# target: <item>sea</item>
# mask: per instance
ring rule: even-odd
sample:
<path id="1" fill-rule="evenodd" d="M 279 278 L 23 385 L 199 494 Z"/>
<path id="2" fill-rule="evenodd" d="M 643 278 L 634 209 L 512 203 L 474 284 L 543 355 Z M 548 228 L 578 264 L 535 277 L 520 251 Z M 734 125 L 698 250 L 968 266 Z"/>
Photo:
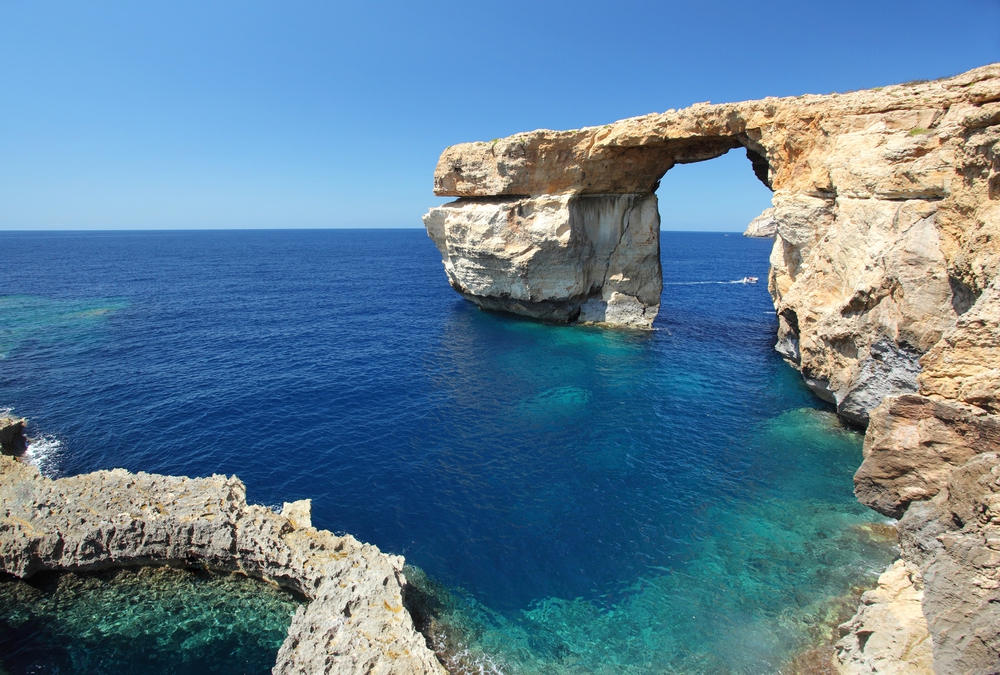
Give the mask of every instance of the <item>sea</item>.
<path id="1" fill-rule="evenodd" d="M 0 232 L 0 405 L 30 419 L 29 459 L 51 478 L 111 468 L 192 476 L 236 475 L 246 483 L 249 500 L 278 508 L 285 500 L 312 499 L 314 526 L 357 537 L 406 558 L 412 609 L 452 673 L 788 674 L 797 654 L 835 639 L 836 627 L 896 554 L 885 519 L 854 500 L 851 477 L 861 461 L 862 434 L 844 426 L 773 349 L 777 324 L 766 282 L 771 242 L 722 233 L 662 232 L 663 297 L 652 331 L 553 325 L 480 310 L 449 288 L 437 250 L 422 230 Z M 187 571 L 128 570 L 91 575 L 59 575 L 0 583 L 0 671 L 4 673 L 268 673 L 299 600 L 256 581 Z"/>

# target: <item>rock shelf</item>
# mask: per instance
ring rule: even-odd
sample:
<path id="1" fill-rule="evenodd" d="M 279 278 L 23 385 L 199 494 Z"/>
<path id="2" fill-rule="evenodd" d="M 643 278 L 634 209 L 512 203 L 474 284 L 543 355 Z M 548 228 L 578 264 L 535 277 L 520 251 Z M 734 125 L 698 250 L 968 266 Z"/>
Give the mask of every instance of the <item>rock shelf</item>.
<path id="1" fill-rule="evenodd" d="M 40 475 L 37 469 L 8 456 L 0 456 L 0 571 L 25 579 L 43 570 L 80 572 L 141 565 L 166 565 L 242 573 L 297 592 L 310 601 L 296 611 L 273 670 L 276 675 L 371 673 L 409 675 L 445 672 L 403 605 L 403 557 L 383 554 L 377 547 L 311 527 L 309 500 L 286 503 L 280 515 L 261 505 L 247 504 L 244 484 L 235 477 L 188 478 L 129 472 L 119 469 L 51 480 Z"/>

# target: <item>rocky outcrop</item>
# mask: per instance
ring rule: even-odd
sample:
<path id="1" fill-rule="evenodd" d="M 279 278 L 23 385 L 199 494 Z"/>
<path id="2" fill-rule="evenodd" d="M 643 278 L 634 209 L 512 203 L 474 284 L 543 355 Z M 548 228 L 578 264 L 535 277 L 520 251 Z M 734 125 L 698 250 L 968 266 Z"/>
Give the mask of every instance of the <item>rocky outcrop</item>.
<path id="1" fill-rule="evenodd" d="M 277 674 L 354 673 L 444 673 L 403 605 L 403 558 L 381 553 L 376 547 L 311 527 L 308 501 L 286 504 L 280 515 L 260 505 L 247 505 L 244 485 L 234 477 L 215 476 L 197 479 L 128 472 L 118 469 L 52 480 L 42 477 L 35 468 L 9 457 L 0 457 L 0 571 L 25 579 L 41 571 L 84 571 L 136 565 L 172 565 L 242 573 L 289 588 L 310 600 L 296 612 L 272 672 Z"/>
<path id="2" fill-rule="evenodd" d="M 28 442 L 25 433 L 25 428 L 27 424 L 27 420 L 8 416 L 0 416 L 0 454 L 16 456 L 20 456 L 26 451 Z"/>
<path id="3" fill-rule="evenodd" d="M 754 238 L 772 238 L 776 235 L 777 229 L 777 222 L 774 217 L 774 207 L 763 210 L 762 213 L 751 221 L 744 232 L 743 236 Z"/>
<path id="4" fill-rule="evenodd" d="M 995 452 L 975 457 L 951 473 L 946 487 L 931 500 L 912 504 L 900 522 L 901 542 L 905 559 L 919 568 L 924 580 L 924 595 L 922 606 L 933 639 L 935 672 L 986 675 L 1000 672 L 1000 521 L 1000 459 Z"/>
<path id="5" fill-rule="evenodd" d="M 510 311 L 540 319 L 558 322 L 597 322 L 639 327 L 650 325 L 658 310 L 662 285 L 659 245 L 659 218 L 655 194 L 593 195 L 560 194 L 526 198 L 500 198 L 481 200 L 460 200 L 435 209 L 424 217 L 425 227 L 441 253 L 449 282 L 460 294 L 485 309 Z"/>
<path id="6" fill-rule="evenodd" d="M 937 400 L 918 395 L 891 396 L 873 412 L 864 447 L 865 459 L 855 476 L 855 491 L 860 501 L 884 514 L 894 517 L 901 517 L 910 503 L 933 498 L 946 485 L 953 470 L 963 465 L 978 454 L 1000 449 L 1000 417 L 986 414 L 982 409 L 955 401 Z"/>
<path id="7" fill-rule="evenodd" d="M 465 143 L 443 151 L 435 172 L 435 194 L 459 198 L 426 214 L 425 225 L 441 254 L 451 286 L 480 306 L 552 320 L 649 327 L 658 310 L 654 190 L 674 165 L 715 158 L 733 149 L 744 149 L 756 176 L 773 191 L 774 244 L 770 258 L 769 287 L 778 317 L 777 350 L 801 371 L 805 383 L 851 423 L 867 428 L 864 460 L 855 480 L 859 500 L 900 520 L 903 567 L 895 566 L 846 629 L 837 661 L 846 672 L 922 672 L 928 643 L 932 648 L 934 673 L 1000 673 L 1000 597 L 1000 538 L 994 531 L 994 465 L 1000 437 L 1000 63 L 951 78 L 828 96 L 805 96 L 716 105 L 703 104 L 575 131 L 533 131 L 486 143 Z M 920 600 L 930 640 L 914 640 L 914 609 Z M 901 656 L 919 641 L 922 657 Z M 581 204 L 608 205 L 581 215 Z M 638 220 L 631 209 L 643 204 Z"/>
<path id="8" fill-rule="evenodd" d="M 1000 672 L 1000 498 L 1000 415 L 998 411 L 998 346 L 1000 342 L 1000 297 L 995 276 L 978 299 L 920 360 L 919 393 L 889 396 L 873 411 L 865 442 L 865 460 L 855 476 L 856 493 L 862 502 L 888 515 L 901 516 L 900 529 L 904 560 L 919 569 L 925 582 L 923 608 L 934 643 L 934 672 L 990 674 Z"/>
<path id="9" fill-rule="evenodd" d="M 939 342 L 921 359 L 922 371 L 919 378 L 921 392 L 934 398 L 953 400 L 977 407 L 991 414 L 1000 414 L 1000 276 L 997 276 L 989 285 L 971 308 L 958 318 L 955 326 L 947 331 Z"/>
<path id="10" fill-rule="evenodd" d="M 843 675 L 933 675 L 933 657 L 931 639 L 922 609 L 923 591 L 920 573 L 899 560 L 880 576 L 877 587 L 863 594 L 860 607 L 856 615 L 841 627 L 843 637 L 837 645 L 839 672 Z"/>

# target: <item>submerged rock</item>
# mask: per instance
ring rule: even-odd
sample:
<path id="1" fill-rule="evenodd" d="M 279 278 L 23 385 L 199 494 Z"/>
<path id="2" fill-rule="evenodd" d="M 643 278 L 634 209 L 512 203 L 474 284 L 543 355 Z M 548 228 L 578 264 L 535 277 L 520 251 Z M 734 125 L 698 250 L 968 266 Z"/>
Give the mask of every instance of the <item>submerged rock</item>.
<path id="1" fill-rule="evenodd" d="M 296 612 L 272 672 L 277 674 L 352 673 L 444 673 L 443 669 L 403 605 L 403 558 L 384 554 L 373 546 L 311 527 L 308 501 L 288 503 L 280 516 L 264 506 L 247 504 L 244 485 L 234 477 L 215 476 L 196 479 L 112 470 L 52 480 L 42 477 L 37 469 L 9 457 L 0 457 L 0 571 L 25 579 L 41 571 L 87 571 L 139 565 L 166 565 L 240 572 L 294 590 L 310 601 Z"/>

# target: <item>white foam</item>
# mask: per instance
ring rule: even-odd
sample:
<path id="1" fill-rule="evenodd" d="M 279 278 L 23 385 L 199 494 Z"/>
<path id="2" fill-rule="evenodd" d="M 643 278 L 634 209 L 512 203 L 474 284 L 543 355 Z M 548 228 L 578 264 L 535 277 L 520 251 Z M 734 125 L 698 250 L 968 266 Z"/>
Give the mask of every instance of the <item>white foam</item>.
<path id="1" fill-rule="evenodd" d="M 485 652 L 478 648 L 472 648 L 462 640 L 457 644 L 450 643 L 444 632 L 433 631 L 427 636 L 431 648 L 442 660 L 446 668 L 450 672 L 467 673 L 471 675 L 508 675 L 512 670 L 503 660 Z"/>
<path id="2" fill-rule="evenodd" d="M 30 439 L 23 459 L 28 463 L 37 467 L 42 475 L 51 478 L 57 477 L 59 473 L 58 465 L 63 451 L 61 441 L 53 436 L 45 435 L 39 438 Z"/>

